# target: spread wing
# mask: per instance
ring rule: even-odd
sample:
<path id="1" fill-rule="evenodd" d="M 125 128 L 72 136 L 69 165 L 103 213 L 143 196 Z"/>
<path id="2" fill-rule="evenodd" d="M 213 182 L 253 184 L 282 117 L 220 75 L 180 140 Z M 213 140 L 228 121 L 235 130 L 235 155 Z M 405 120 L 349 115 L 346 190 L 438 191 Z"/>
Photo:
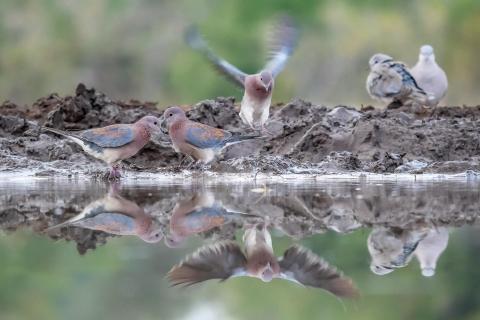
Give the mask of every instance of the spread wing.
<path id="1" fill-rule="evenodd" d="M 245 269 L 246 259 L 238 244 L 231 241 L 226 241 L 202 247 L 193 254 L 187 258 L 178 265 L 172 268 L 166 276 L 172 286 L 182 285 L 183 286 L 188 286 L 208 280 L 213 279 L 219 279 L 223 281 L 233 276 L 237 276 L 246 275 Z"/>
<path id="2" fill-rule="evenodd" d="M 84 140 L 95 144 L 101 147 L 108 148 L 114 148 L 123 146 L 130 143 L 134 140 L 134 132 L 130 125 L 119 124 L 117 125 L 113 125 L 101 128 L 92 129 L 83 131 L 77 134 L 78 137 Z"/>
<path id="3" fill-rule="evenodd" d="M 185 39 L 188 45 L 201 53 L 211 62 L 215 69 L 225 76 L 231 81 L 235 84 L 244 89 L 244 82 L 247 75 L 236 67 L 218 56 L 213 52 L 199 33 L 197 27 L 191 26 L 187 31 L 185 35 Z"/>
<path id="4" fill-rule="evenodd" d="M 221 129 L 215 128 L 199 123 L 191 122 L 187 129 L 185 138 L 186 142 L 200 149 L 217 148 L 223 147 L 226 143 L 232 136 L 232 133 Z"/>
<path id="5" fill-rule="evenodd" d="M 351 298 L 356 297 L 358 293 L 351 279 L 345 276 L 335 268 L 331 266 L 324 260 L 309 250 L 305 248 L 295 245 L 286 250 L 283 257 L 279 261 L 281 272 L 281 277 L 288 280 L 307 286 L 321 288 L 330 292 L 337 296 Z"/>
<path id="6" fill-rule="evenodd" d="M 291 18 L 287 16 L 283 16 L 273 28 L 270 38 L 271 56 L 264 69 L 270 71 L 274 78 L 282 71 L 286 64 L 286 63 L 293 52 L 298 39 L 298 32 Z"/>

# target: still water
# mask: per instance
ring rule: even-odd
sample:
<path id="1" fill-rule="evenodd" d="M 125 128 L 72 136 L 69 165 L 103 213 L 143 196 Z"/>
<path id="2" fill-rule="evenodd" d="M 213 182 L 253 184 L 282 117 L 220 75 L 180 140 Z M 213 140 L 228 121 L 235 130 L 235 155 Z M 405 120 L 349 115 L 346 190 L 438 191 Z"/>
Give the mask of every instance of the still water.
<path id="1" fill-rule="evenodd" d="M 116 183 L 46 179 L 20 180 L 8 179 L 0 184 L 0 256 L 0 319 L 480 319 L 480 235 L 476 219 L 479 214 L 480 179 L 445 179 L 388 181 L 379 179 L 356 178 L 347 180 L 313 180 L 266 183 L 191 182 L 173 181 L 161 184 L 143 181 Z"/>

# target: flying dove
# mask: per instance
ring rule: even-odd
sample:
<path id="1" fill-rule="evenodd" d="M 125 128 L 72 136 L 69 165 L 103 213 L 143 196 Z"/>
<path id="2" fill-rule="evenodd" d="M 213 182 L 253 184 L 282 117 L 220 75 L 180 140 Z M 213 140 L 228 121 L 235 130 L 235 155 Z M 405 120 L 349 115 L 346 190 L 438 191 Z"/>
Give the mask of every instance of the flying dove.
<path id="1" fill-rule="evenodd" d="M 418 245 L 415 251 L 415 255 L 420 264 L 422 275 L 426 277 L 432 277 L 435 273 L 437 261 L 448 245 L 449 233 L 447 228 L 437 228 L 439 229 L 430 230 L 426 236 Z"/>
<path id="2" fill-rule="evenodd" d="M 131 235 L 136 236 L 142 240 L 149 243 L 155 243 L 161 240 L 163 236 L 160 224 L 152 217 L 144 212 L 137 204 L 122 197 L 113 188 L 106 196 L 87 205 L 81 213 L 64 222 L 46 229 L 47 233 L 55 229 L 72 226 L 87 229 L 101 231 L 111 234 L 124 236 Z"/>
<path id="3" fill-rule="evenodd" d="M 433 47 L 429 45 L 425 45 L 420 48 L 419 59 L 416 65 L 411 69 L 411 73 L 420 87 L 433 97 L 430 102 L 431 106 L 435 107 L 446 94 L 448 87 L 448 82 L 446 74 L 442 68 L 436 63 Z"/>
<path id="4" fill-rule="evenodd" d="M 110 167 L 109 177 L 115 179 L 121 176 L 119 167 L 121 160 L 129 158 L 138 153 L 149 141 L 152 135 L 160 132 L 160 120 L 153 116 L 146 116 L 132 124 L 117 124 L 99 128 L 73 132 L 69 132 L 47 127 L 43 127 L 43 129 L 65 137 L 81 146 L 84 151 L 88 154 L 107 163 Z"/>
<path id="5" fill-rule="evenodd" d="M 265 282 L 269 282 L 275 278 L 288 280 L 306 286 L 320 288 L 328 291 L 337 296 L 351 298 L 356 297 L 358 293 L 351 279 L 347 277 L 311 251 L 298 245 L 292 246 L 285 251 L 283 257 L 278 258 L 274 256 L 270 236 L 264 227 L 254 227 L 245 233 L 245 254 L 238 244 L 232 241 L 226 241 L 202 247 L 178 265 L 172 268 L 166 276 L 173 286 L 181 285 L 188 286 L 212 279 L 217 279 L 224 281 L 232 277 L 246 276 L 258 278 Z"/>
<path id="6" fill-rule="evenodd" d="M 195 28 L 190 28 L 186 35 L 186 41 L 192 48 L 202 53 L 214 66 L 218 71 L 224 75 L 235 84 L 244 90 L 240 111 L 240 116 L 243 122 L 251 127 L 252 129 L 266 131 L 265 124 L 268 121 L 273 89 L 275 83 L 275 79 L 284 68 L 289 58 L 292 54 L 297 40 L 298 33 L 291 19 L 285 16 L 279 22 L 275 28 L 271 40 L 273 49 L 271 57 L 262 70 L 254 74 L 247 74 L 225 60 L 219 57 L 211 50 Z"/>
<path id="7" fill-rule="evenodd" d="M 258 138 L 258 135 L 243 135 L 239 133 L 235 133 L 224 130 L 189 120 L 186 116 L 185 112 L 179 107 L 169 107 L 164 113 L 162 117 L 166 123 L 167 129 L 175 151 L 190 156 L 198 162 L 206 164 L 210 162 L 227 146 L 247 140 Z"/>
<path id="8" fill-rule="evenodd" d="M 402 62 L 394 61 L 393 58 L 385 54 L 377 53 L 370 58 L 369 62 L 370 68 L 370 72 L 367 78 L 366 85 L 367 90 L 370 96 L 374 99 L 386 102 L 399 102 L 403 104 L 414 104 L 422 106 L 428 106 L 432 97 L 427 94 L 417 83 L 413 76 L 409 72 L 406 65 Z"/>
<path id="9" fill-rule="evenodd" d="M 170 235 L 165 238 L 167 246 L 171 247 L 175 247 L 189 237 L 196 234 L 210 230 L 213 228 L 221 226 L 232 221 L 241 221 L 246 218 L 259 218 L 255 215 L 237 212 L 226 208 L 222 203 L 216 200 L 212 192 L 208 191 L 196 192 L 194 196 L 186 200 L 180 201 L 174 207 L 170 220 Z"/>

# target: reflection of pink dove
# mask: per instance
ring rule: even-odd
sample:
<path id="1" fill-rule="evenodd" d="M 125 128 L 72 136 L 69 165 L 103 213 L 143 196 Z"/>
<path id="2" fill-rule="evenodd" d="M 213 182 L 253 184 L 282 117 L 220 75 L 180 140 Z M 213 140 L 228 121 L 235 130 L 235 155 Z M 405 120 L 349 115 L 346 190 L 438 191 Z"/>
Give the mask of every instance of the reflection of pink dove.
<path id="1" fill-rule="evenodd" d="M 125 236 L 128 235 L 134 235 L 146 242 L 153 243 L 160 241 L 162 237 L 161 227 L 157 221 L 152 217 L 148 215 L 135 203 L 115 194 L 110 193 L 103 198 L 90 203 L 80 214 L 62 223 L 46 229 L 46 232 L 59 228 L 72 226 L 87 229 L 101 231 L 112 234 Z"/>
<path id="2" fill-rule="evenodd" d="M 258 218 L 258 216 L 251 214 L 247 214 L 233 211 L 224 207 L 221 202 L 217 202 L 211 192 L 207 191 L 202 191 L 195 194 L 192 198 L 178 202 L 174 208 L 170 220 L 170 235 L 165 238 L 167 246 L 172 247 L 177 246 L 184 241 L 190 236 L 200 233 L 236 220 L 240 220 L 250 217 Z"/>
<path id="3" fill-rule="evenodd" d="M 233 277 L 246 276 L 258 278 L 265 282 L 269 282 L 274 278 L 289 280 L 302 285 L 324 289 L 338 296 L 352 298 L 357 296 L 357 291 L 351 279 L 344 276 L 328 263 L 308 249 L 295 245 L 287 249 L 282 257 L 278 258 L 274 256 L 270 234 L 265 226 L 255 226 L 246 230 L 244 237 L 245 253 L 241 249 L 239 245 L 232 241 L 221 242 L 203 247 L 170 270 L 167 277 L 172 285 L 183 285 L 188 286 L 211 279 L 219 279 L 223 281 Z"/>

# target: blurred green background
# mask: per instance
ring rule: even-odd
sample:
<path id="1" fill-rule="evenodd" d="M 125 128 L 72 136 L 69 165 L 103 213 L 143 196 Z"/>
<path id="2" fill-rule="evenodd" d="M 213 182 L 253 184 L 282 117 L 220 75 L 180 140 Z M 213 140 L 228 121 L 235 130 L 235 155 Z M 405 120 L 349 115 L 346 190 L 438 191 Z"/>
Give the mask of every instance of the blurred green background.
<path id="1" fill-rule="evenodd" d="M 311 0 L 296 1 L 286 0 L 245 0 L 231 1 L 215 0 L 137 1 L 115 0 L 5 0 L 0 2 L 0 100 L 10 100 L 22 104 L 30 104 L 37 98 L 53 92 L 71 95 L 78 81 L 93 86 L 114 98 L 159 101 L 159 105 L 188 104 L 216 96 L 241 96 L 240 92 L 212 71 L 208 64 L 183 43 L 183 30 L 192 23 L 197 24 L 214 49 L 228 60 L 248 72 L 257 71 L 265 61 L 266 51 L 265 41 L 267 29 L 279 13 L 287 13 L 295 18 L 302 30 L 302 37 L 296 52 L 280 77 L 274 95 L 274 101 L 284 101 L 299 97 L 321 104 L 372 104 L 365 91 L 365 81 L 368 71 L 367 60 L 375 52 L 385 52 L 411 65 L 416 62 L 419 47 L 427 42 L 436 48 L 437 60 L 445 69 L 449 77 L 450 86 L 446 103 L 456 105 L 476 105 L 479 101 L 480 65 L 477 61 L 480 48 L 480 0 L 412 0 L 396 1 L 374 0 L 361 1 Z"/>
<path id="2" fill-rule="evenodd" d="M 341 301 L 323 291 L 305 288 L 286 281 L 276 280 L 267 285 L 256 279 L 236 278 L 221 284 L 212 281 L 187 289 L 169 288 L 164 276 L 171 267 L 202 243 L 193 240 L 186 248 L 174 250 L 168 249 L 162 244 L 150 245 L 133 238 L 116 238 L 94 251 L 90 251 L 84 256 L 78 256 L 74 243 L 54 242 L 42 237 L 21 233 L 2 238 L 0 245 L 1 266 L 0 271 L 0 320 L 44 319 L 53 320 L 107 319 L 126 320 L 134 319 L 207 320 L 232 320 L 263 319 L 267 320 L 318 319 L 356 319 L 360 320 L 381 319 L 399 320 L 404 319 L 464 319 L 469 320 L 480 319 L 480 296 L 477 291 L 480 284 L 480 254 L 480 240 L 478 229 L 464 229 L 451 232 L 449 245 L 439 261 L 435 278 L 424 278 L 415 259 L 405 268 L 383 277 L 373 275 L 369 269 L 369 255 L 365 244 L 369 230 L 362 230 L 346 236 L 330 233 L 303 240 L 304 244 L 352 277 L 361 291 L 362 297 L 357 301 Z M 274 238 L 275 251 L 280 255 L 291 242 L 288 238 Z"/>

